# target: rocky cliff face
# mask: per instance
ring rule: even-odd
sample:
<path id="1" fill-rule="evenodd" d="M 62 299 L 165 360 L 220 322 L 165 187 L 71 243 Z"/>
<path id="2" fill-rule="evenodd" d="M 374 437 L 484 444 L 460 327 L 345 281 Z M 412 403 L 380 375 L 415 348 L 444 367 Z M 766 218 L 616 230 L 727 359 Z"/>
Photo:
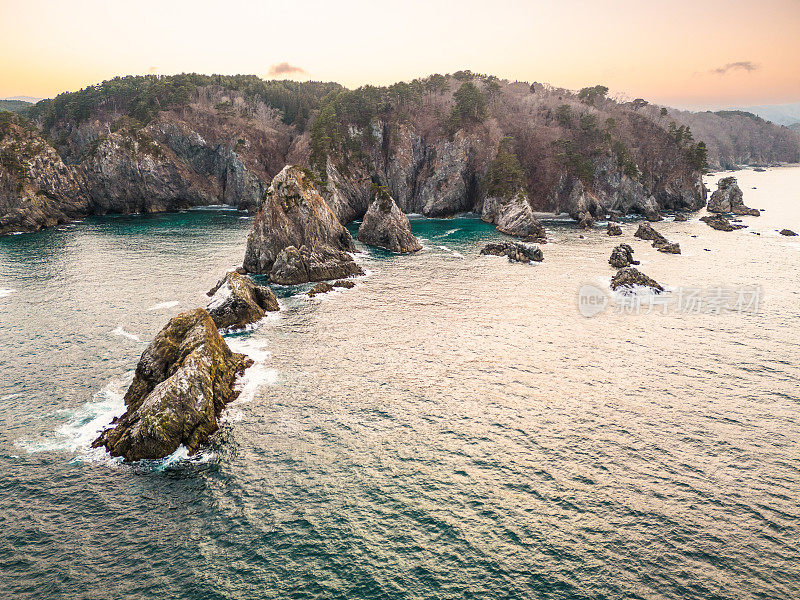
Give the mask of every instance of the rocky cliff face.
<path id="1" fill-rule="evenodd" d="M 88 180 L 93 212 L 97 214 L 114 213 L 160 212 L 182 209 L 193 206 L 213 204 L 217 201 L 216 189 L 208 179 L 197 174 L 168 147 L 158 143 L 144 131 L 135 131 L 124 129 L 99 139 L 97 146 L 82 164 Z"/>
<path id="2" fill-rule="evenodd" d="M 431 217 L 444 217 L 474 211 L 480 212 L 481 202 L 480 182 L 499 143 L 499 134 L 483 127 L 480 131 L 457 131 L 452 139 L 441 135 L 426 142 L 411 126 L 401 124 L 394 128 L 380 121 L 371 128 L 372 143 L 362 149 L 360 161 L 344 160 L 340 157 L 328 157 L 326 171 L 329 190 L 325 197 L 343 224 L 362 217 L 369 207 L 372 187 L 375 183 L 386 188 L 402 212 L 409 214 L 420 214 Z M 354 130 L 353 137 L 363 137 L 363 131 Z"/>
<path id="3" fill-rule="evenodd" d="M 90 204 L 86 177 L 83 168 L 66 165 L 52 147 L 35 131 L 22 125 L 19 119 L 8 117 L 0 125 L 0 235 L 14 232 L 31 231 L 60 224 L 86 214 Z"/>
<path id="4" fill-rule="evenodd" d="M 198 86 L 182 101 L 153 109 L 141 123 L 131 116 L 130 95 L 114 96 L 118 81 L 104 95 L 90 89 L 53 102 L 51 112 L 38 122 L 58 154 L 44 153 L 55 166 L 43 170 L 70 172 L 77 183 L 59 182 L 48 207 L 26 195 L 34 218 L 7 217 L 10 207 L 0 217 L 29 229 L 46 226 L 74 214 L 152 212 L 209 204 L 229 204 L 255 213 L 273 177 L 289 162 L 314 169 L 324 201 L 343 225 L 366 214 L 374 185 L 385 186 L 402 212 L 438 217 L 473 211 L 513 235 L 529 236 L 537 226 L 530 218 L 533 210 L 566 212 L 585 226 L 608 214 L 639 213 L 656 220 L 661 210 L 697 209 L 705 202 L 699 175 L 688 165 L 684 149 L 658 124 L 608 99 L 588 106 L 566 90 L 534 89 L 506 82 L 491 90 L 487 79 L 473 78 L 477 93 L 488 106 L 463 122 L 451 121 L 461 81 L 448 76 L 443 85 L 424 92 L 426 81 L 407 89 L 403 100 L 390 88 L 342 92 L 326 105 L 325 95 L 304 119 L 292 122 L 260 96 L 214 85 Z M 518 154 L 526 202 L 503 202 L 487 188 L 487 174 L 501 147 Z M 69 107 L 94 102 L 87 118 Z M 71 189 L 80 184 L 80 195 Z"/>
<path id="5" fill-rule="evenodd" d="M 378 122 L 366 137 L 362 130 L 354 129 L 350 132 L 352 143 L 363 140 L 357 158 L 328 157 L 326 166 L 327 186 L 326 198 L 343 224 L 363 216 L 368 206 L 369 189 L 374 183 L 386 187 L 403 212 L 435 217 L 475 212 L 512 235 L 529 235 L 538 228 L 532 214 L 534 209 L 567 213 L 582 225 L 587 226 L 609 214 L 641 214 L 657 221 L 661 210 L 697 210 L 705 204 L 705 192 L 700 174 L 687 166 L 680 150 L 671 147 L 666 135 L 652 123 L 645 133 L 655 136 L 654 148 L 641 150 L 645 158 L 640 165 L 610 149 L 595 159 L 588 174 L 581 177 L 556 164 L 552 170 L 561 173 L 553 183 L 544 182 L 535 189 L 538 200 L 527 195 L 524 203 L 502 201 L 488 194 L 485 184 L 490 163 L 497 156 L 503 135 L 500 125 L 492 118 L 468 130 L 457 130 L 451 140 L 447 135 L 423 136 L 407 124 L 394 125 Z"/>

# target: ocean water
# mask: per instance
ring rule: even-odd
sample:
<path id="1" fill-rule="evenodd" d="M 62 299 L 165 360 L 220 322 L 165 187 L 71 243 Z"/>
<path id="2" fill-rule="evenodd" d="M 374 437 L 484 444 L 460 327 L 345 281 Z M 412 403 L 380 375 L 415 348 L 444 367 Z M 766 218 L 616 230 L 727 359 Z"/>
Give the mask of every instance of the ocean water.
<path id="1" fill-rule="evenodd" d="M 623 238 L 608 238 L 602 226 L 586 233 L 563 221 L 551 221 L 542 264 L 522 265 L 478 253 L 484 242 L 504 237 L 476 219 L 411 220 L 425 248 L 412 257 L 367 250 L 357 257 L 368 272 L 354 288 L 308 299 L 305 286 L 276 289 L 283 309 L 251 331 L 226 337 L 230 345 L 255 357 L 240 398 L 225 411 L 223 427 L 208 448 L 190 459 L 181 451 L 165 460 L 127 465 L 87 446 L 122 408 L 121 398 L 145 345 L 171 316 L 207 302 L 206 291 L 242 258 L 250 220 L 228 209 L 90 219 L 55 230 L 0 238 L 0 598 L 359 599 L 618 599 L 792 599 L 800 595 L 800 239 L 777 235 L 784 226 L 800 232 L 800 168 L 737 172 L 748 205 L 766 210 L 739 232 L 716 232 L 696 219 L 654 225 L 683 249 L 680 256 L 662 254 L 632 236 L 636 223 L 623 223 Z M 758 305 L 744 310 L 621 310 L 609 289 L 609 251 L 622 240 L 633 245 L 641 270 L 665 285 L 673 298 L 687 290 L 758 290 Z M 578 291 L 584 284 L 600 291 L 608 305 L 591 319 L 578 312 Z"/>

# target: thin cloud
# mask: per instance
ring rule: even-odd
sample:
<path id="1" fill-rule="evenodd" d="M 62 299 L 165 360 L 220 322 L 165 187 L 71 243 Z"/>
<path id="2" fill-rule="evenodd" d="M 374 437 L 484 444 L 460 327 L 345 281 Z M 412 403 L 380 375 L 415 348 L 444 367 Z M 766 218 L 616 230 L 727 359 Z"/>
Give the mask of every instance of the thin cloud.
<path id="1" fill-rule="evenodd" d="M 149 70 L 149 73 L 154 73 L 158 71 L 158 67 L 156 66 L 150 66 L 148 70 Z"/>
<path id="2" fill-rule="evenodd" d="M 752 72 L 758 70 L 760 66 L 750 61 L 739 61 L 735 62 L 729 63 L 725 65 L 711 70 L 711 73 L 720 75 L 724 75 L 730 72 L 739 70 L 747 72 Z"/>
<path id="3" fill-rule="evenodd" d="M 289 64 L 288 62 L 284 62 L 271 65 L 268 72 L 269 76 L 296 75 L 306 75 L 307 73 L 303 68 Z"/>

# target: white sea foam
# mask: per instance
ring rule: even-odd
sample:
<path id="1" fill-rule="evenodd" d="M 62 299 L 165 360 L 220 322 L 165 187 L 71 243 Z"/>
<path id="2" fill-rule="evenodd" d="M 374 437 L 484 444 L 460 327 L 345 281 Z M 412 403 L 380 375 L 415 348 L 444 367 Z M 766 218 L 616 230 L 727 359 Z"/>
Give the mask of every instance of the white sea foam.
<path id="1" fill-rule="evenodd" d="M 109 426 L 114 417 L 122 414 L 125 409 L 123 399 L 124 393 L 131 381 L 134 373 L 132 369 L 122 377 L 113 379 L 89 402 L 75 409 L 64 409 L 56 411 L 55 418 L 66 421 L 52 433 L 47 434 L 36 440 L 20 440 L 15 444 L 30 453 L 58 451 L 66 451 L 78 454 L 77 460 L 98 460 L 119 462 L 109 457 L 103 449 L 92 449 L 91 444 L 103 430 Z"/>
<path id="2" fill-rule="evenodd" d="M 147 309 L 149 311 L 155 311 L 174 307 L 179 305 L 181 303 L 178 301 L 168 301 L 159 303 L 152 306 Z"/>
<path id="3" fill-rule="evenodd" d="M 187 462 L 198 464 L 203 464 L 208 462 L 214 458 L 214 452 L 206 448 L 200 450 L 195 454 L 190 457 L 188 449 L 181 444 L 171 455 L 157 461 L 149 461 L 153 466 L 154 472 L 160 472 L 168 469 L 174 465 Z"/>
<path id="4" fill-rule="evenodd" d="M 442 238 L 447 237 L 459 231 L 461 231 L 461 228 L 456 228 L 447 231 L 441 234 L 434 236 L 434 238 Z"/>
<path id="5" fill-rule="evenodd" d="M 446 246 L 441 245 L 437 247 L 439 248 L 446 251 L 450 253 L 454 256 L 460 258 L 464 258 L 464 255 L 457 251 Z"/>
<path id="6" fill-rule="evenodd" d="M 272 311 L 266 313 L 261 319 L 253 323 L 250 323 L 242 327 L 237 328 L 232 326 L 227 328 L 223 328 L 219 330 L 220 334 L 225 335 L 230 335 L 246 333 L 254 331 L 263 325 L 271 321 L 276 321 L 281 318 L 280 311 Z M 283 308 L 281 300 L 278 307 Z"/>
<path id="7" fill-rule="evenodd" d="M 17 289 L 8 288 L 0 288 L 0 298 L 5 297 L 17 291 L 15 290 Z"/>
<path id="8" fill-rule="evenodd" d="M 232 351 L 245 354 L 255 363 L 245 371 L 244 375 L 237 380 L 236 389 L 240 393 L 235 403 L 246 403 L 252 401 L 260 388 L 267 385 L 274 385 L 278 380 L 278 371 L 267 366 L 271 354 L 264 342 L 250 339 L 238 339 L 234 338 L 226 340 Z M 225 414 L 225 419 L 235 421 L 239 418 L 235 410 L 228 410 Z"/>
<path id="9" fill-rule="evenodd" d="M 114 329 L 111 333 L 115 335 L 122 336 L 137 342 L 141 342 L 140 338 L 134 334 L 130 333 L 131 332 L 126 331 L 122 325 L 121 325 Z"/>

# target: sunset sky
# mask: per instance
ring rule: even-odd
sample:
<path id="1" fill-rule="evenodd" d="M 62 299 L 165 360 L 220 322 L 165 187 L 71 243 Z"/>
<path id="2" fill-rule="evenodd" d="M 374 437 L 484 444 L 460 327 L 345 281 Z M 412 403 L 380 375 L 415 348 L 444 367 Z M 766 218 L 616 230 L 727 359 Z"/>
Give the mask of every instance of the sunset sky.
<path id="1" fill-rule="evenodd" d="M 367 83 L 385 84 L 433 73 L 469 69 L 513 80 L 538 81 L 574 89 L 592 84 L 605 84 L 615 93 L 681 107 L 720 107 L 800 101 L 800 0 L 764 0 L 756 2 L 710 0 L 640 1 L 541 0 L 537 1 L 417 0 L 384 3 L 378 0 L 297 0 L 293 2 L 142 0 L 135 3 L 89 0 L 51 2 L 43 0 L 0 0 L 0 97 L 23 95 L 47 97 L 124 74 L 197 72 L 206 73 L 254 73 L 261 76 L 338 81 L 351 88 Z"/>

